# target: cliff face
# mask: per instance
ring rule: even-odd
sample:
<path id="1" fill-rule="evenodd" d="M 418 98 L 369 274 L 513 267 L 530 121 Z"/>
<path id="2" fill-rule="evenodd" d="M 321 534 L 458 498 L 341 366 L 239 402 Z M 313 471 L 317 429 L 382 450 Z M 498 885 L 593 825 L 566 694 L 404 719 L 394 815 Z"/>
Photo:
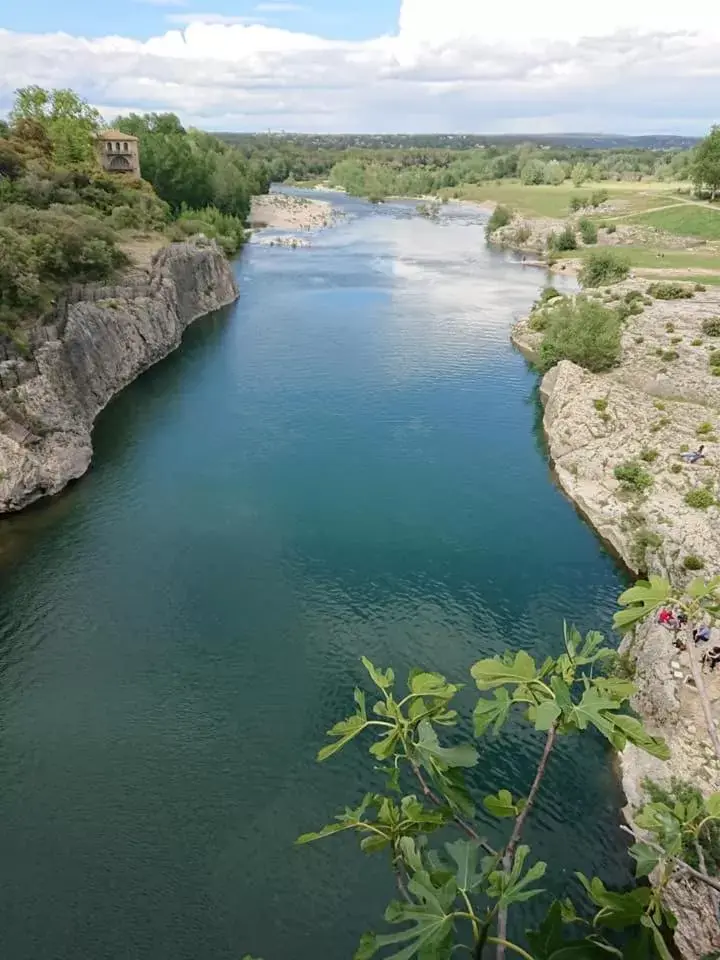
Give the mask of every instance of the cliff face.
<path id="1" fill-rule="evenodd" d="M 237 299 L 238 291 L 228 261 L 213 242 L 197 241 L 170 245 L 158 252 L 143 282 L 109 290 L 114 295 L 68 305 L 59 325 L 44 329 L 43 337 L 34 349 L 32 359 L 11 359 L 0 363 L 0 514 L 19 510 L 43 496 L 54 494 L 87 470 L 92 456 L 91 430 L 97 414 L 121 390 L 146 369 L 173 351 L 180 343 L 184 329 L 194 320 Z"/>
<path id="2" fill-rule="evenodd" d="M 690 506 L 685 499 L 689 491 L 711 489 L 717 497 L 715 469 L 720 451 L 720 381 L 711 375 L 709 359 L 720 342 L 703 331 L 703 321 L 720 315 L 720 291 L 710 290 L 680 302 L 653 301 L 640 315 L 630 317 L 623 332 L 621 366 L 598 376 L 564 360 L 543 377 L 544 428 L 557 481 L 579 511 L 632 570 L 661 574 L 680 586 L 696 576 L 708 577 L 720 573 L 720 509 L 715 503 L 705 510 Z M 632 702 L 652 732 L 665 738 L 672 756 L 664 763 L 629 745 L 620 757 L 623 786 L 628 802 L 626 814 L 632 825 L 633 812 L 646 801 L 644 783 L 648 779 L 668 786 L 674 777 L 696 785 L 705 795 L 720 790 L 720 762 L 714 753 L 695 686 L 688 682 L 688 654 L 675 649 L 670 632 L 655 622 L 647 622 L 624 640 L 621 648 L 634 662 L 637 693 Z M 677 876 L 667 890 L 666 901 L 679 919 L 674 941 L 684 959 L 696 960 L 720 948 L 720 933 L 714 900 L 707 887 Z M 637 460 L 652 478 L 652 486 L 641 492 L 628 491 L 614 476 L 614 467 L 628 460 Z M 513 342 L 530 360 L 536 357 L 541 337 L 523 321 L 513 330 Z M 703 676 L 716 725 L 720 726 L 720 672 Z M 697 464 L 686 463 L 680 454 L 704 442 L 707 456 Z M 700 572 L 688 570 L 688 557 L 703 563 Z M 713 643 L 720 642 L 720 633 L 713 629 Z M 630 283 L 616 289 L 642 286 Z"/>

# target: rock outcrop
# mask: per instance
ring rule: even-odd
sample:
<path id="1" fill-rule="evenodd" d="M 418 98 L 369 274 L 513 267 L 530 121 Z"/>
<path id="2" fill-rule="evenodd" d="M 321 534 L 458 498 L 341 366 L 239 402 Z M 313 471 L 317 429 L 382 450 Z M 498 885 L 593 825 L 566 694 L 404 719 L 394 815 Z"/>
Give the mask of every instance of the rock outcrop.
<path id="1" fill-rule="evenodd" d="M 66 305 L 56 325 L 44 327 L 29 356 L 0 362 L 0 514 L 18 510 L 46 495 L 53 495 L 88 469 L 92 455 L 91 431 L 96 416 L 115 395 L 145 370 L 178 347 L 184 330 L 195 319 L 233 301 L 239 294 L 228 262 L 214 242 L 200 241 L 168 245 L 156 254 L 148 273 L 121 287 L 87 290 L 86 298 Z"/>
<path id="2" fill-rule="evenodd" d="M 720 377 L 714 376 L 714 350 L 720 347 L 720 338 L 707 332 L 716 329 L 709 321 L 720 316 L 720 290 L 712 289 L 682 300 L 650 300 L 639 315 L 629 317 L 623 331 L 621 364 L 609 373 L 594 375 L 565 360 L 545 374 L 541 386 L 545 431 L 557 482 L 585 518 L 631 570 L 662 574 L 679 586 L 696 576 L 708 577 L 720 573 L 720 519 L 716 471 L 720 456 Z M 621 650 L 633 661 L 637 691 L 633 704 L 652 732 L 666 738 L 672 755 L 666 764 L 629 745 L 620 758 L 628 821 L 643 802 L 647 779 L 668 786 L 674 777 L 693 784 L 706 794 L 720 790 L 720 765 L 710 740 L 696 689 L 689 679 L 688 654 L 675 649 L 670 631 L 649 621 L 624 640 Z M 675 941 L 685 960 L 696 960 L 720 948 L 720 927 L 710 889 L 683 877 L 670 885 L 666 896 L 679 921 Z M 530 360 L 537 360 L 541 337 L 525 319 L 513 329 L 512 340 Z M 638 492 L 616 478 L 615 467 L 634 460 L 653 481 L 650 487 Z M 704 677 L 716 724 L 720 727 L 720 671 Z M 615 298 L 634 289 L 646 293 L 647 284 L 632 280 L 613 289 Z M 693 491 L 707 491 L 708 508 L 690 505 L 685 498 Z M 704 442 L 707 457 L 692 465 L 681 454 L 695 449 Z M 715 628 L 713 640 L 720 643 L 720 634 Z"/>

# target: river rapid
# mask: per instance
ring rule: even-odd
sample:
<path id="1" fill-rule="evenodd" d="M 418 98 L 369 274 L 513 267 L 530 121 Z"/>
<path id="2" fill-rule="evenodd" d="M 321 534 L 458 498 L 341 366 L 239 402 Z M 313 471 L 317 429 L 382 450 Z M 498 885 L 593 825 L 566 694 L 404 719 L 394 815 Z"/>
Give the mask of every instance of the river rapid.
<path id="1" fill-rule="evenodd" d="M 376 784 L 368 755 L 355 745 L 320 767 L 313 760 L 328 728 L 352 709 L 352 687 L 364 683 L 361 654 L 403 676 L 415 664 L 463 681 L 476 658 L 523 647 L 539 657 L 560 650 L 563 616 L 584 629 L 608 627 L 623 575 L 552 483 L 541 435 L 536 377 L 509 344 L 509 326 L 528 309 L 547 279 L 542 272 L 485 246 L 483 212 L 448 206 L 437 223 L 417 216 L 411 202 L 379 205 L 333 195 L 344 216 L 303 250 L 250 244 L 235 265 L 242 296 L 235 305 L 195 323 L 179 351 L 130 386 L 98 419 L 93 470 L 64 494 L 0 525 L 0 924 L 5 957 L 14 960 L 238 960 L 245 952 L 271 960 L 348 959 L 364 929 L 377 926 L 394 885 L 384 862 L 361 855 L 349 837 L 296 849 L 294 837 L 322 825 Z M 553 859 L 549 886 L 566 890 L 576 868 L 621 885 L 631 875 L 618 822 L 622 798 L 605 745 L 592 736 L 559 745 L 527 835 L 536 855 Z M 482 760 L 472 779 L 480 795 L 506 786 L 525 794 L 541 749 L 538 736 L 515 724 L 482 744 Z"/>

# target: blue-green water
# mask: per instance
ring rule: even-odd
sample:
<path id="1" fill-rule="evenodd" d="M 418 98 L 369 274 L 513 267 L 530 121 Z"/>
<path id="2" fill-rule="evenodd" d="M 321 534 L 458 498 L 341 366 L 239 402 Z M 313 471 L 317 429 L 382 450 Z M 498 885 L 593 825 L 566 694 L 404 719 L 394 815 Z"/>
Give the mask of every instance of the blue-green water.
<path id="1" fill-rule="evenodd" d="M 394 891 L 385 865 L 356 853 L 351 840 L 294 849 L 293 837 L 328 821 L 337 807 L 360 797 L 371 776 L 369 759 L 355 747 L 320 768 L 312 760 L 327 728 L 349 708 L 362 652 L 402 673 L 416 664 L 464 679 L 473 660 L 506 647 L 557 651 L 563 615 L 584 627 L 607 626 L 622 575 L 552 483 L 539 434 L 534 377 L 508 343 L 508 326 L 536 297 L 544 276 L 484 247 L 482 217 L 457 211 L 436 224 L 410 215 L 407 204 L 374 208 L 358 201 L 340 200 L 351 216 L 317 238 L 312 249 L 247 248 L 237 266 L 241 301 L 189 329 L 182 349 L 131 386 L 102 416 L 95 431 L 96 459 L 91 473 L 59 499 L 0 525 L 0 924 L 4 956 L 12 960 L 235 960 L 247 951 L 270 960 L 346 959 Z M 620 798 L 606 749 L 592 738 L 560 745 L 527 838 L 556 864 L 552 882 L 561 887 L 577 867 L 623 883 L 629 870 L 617 824 Z M 526 791 L 540 747 L 535 736 L 516 726 L 485 747 L 475 781 L 477 789 Z"/>

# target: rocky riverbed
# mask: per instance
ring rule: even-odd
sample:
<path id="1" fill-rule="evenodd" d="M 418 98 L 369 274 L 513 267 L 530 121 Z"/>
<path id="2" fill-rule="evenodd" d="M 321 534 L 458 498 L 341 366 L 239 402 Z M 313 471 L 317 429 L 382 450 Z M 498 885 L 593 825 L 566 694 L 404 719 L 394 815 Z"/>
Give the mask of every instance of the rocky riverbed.
<path id="1" fill-rule="evenodd" d="M 625 321 L 620 365 L 605 374 L 594 374 L 563 360 L 543 377 L 544 427 L 557 482 L 591 525 L 633 571 L 661 574 L 680 586 L 696 576 L 708 577 L 720 573 L 720 512 L 717 467 L 720 462 L 720 377 L 713 375 L 715 351 L 720 345 L 720 320 L 720 289 L 697 290 L 688 300 L 647 300 L 648 284 L 630 280 L 611 289 L 614 299 L 636 289 L 646 298 L 643 312 Z M 670 632 L 656 623 L 647 623 L 622 645 L 634 664 L 637 695 L 633 703 L 653 732 L 666 738 L 672 755 L 666 764 L 628 746 L 621 756 L 622 779 L 628 802 L 628 820 L 644 799 L 646 778 L 667 785 L 674 777 L 694 784 L 706 794 L 720 790 L 720 763 L 712 746 L 696 689 L 689 676 L 688 654 L 675 649 Z M 720 947 L 717 905 L 707 888 L 686 879 L 674 880 L 667 896 L 680 921 L 675 939 L 683 957 L 696 960 Z M 632 460 L 640 464 L 653 482 L 642 494 L 634 493 L 615 476 L 615 467 Z M 542 336 L 525 319 L 515 326 L 512 340 L 531 361 L 537 359 Z M 720 726 L 720 671 L 703 675 L 716 726 Z M 693 465 L 682 454 L 704 443 L 706 457 Z M 713 630 L 713 640 L 720 643 L 720 630 Z"/>
<path id="2" fill-rule="evenodd" d="M 318 228 L 330 225 L 333 219 L 333 209 L 331 204 L 326 201 L 294 196 L 289 194 L 277 193 L 253 197 L 249 222 L 251 227 L 261 228 L 265 227 L 282 230 L 297 230 Z"/>

